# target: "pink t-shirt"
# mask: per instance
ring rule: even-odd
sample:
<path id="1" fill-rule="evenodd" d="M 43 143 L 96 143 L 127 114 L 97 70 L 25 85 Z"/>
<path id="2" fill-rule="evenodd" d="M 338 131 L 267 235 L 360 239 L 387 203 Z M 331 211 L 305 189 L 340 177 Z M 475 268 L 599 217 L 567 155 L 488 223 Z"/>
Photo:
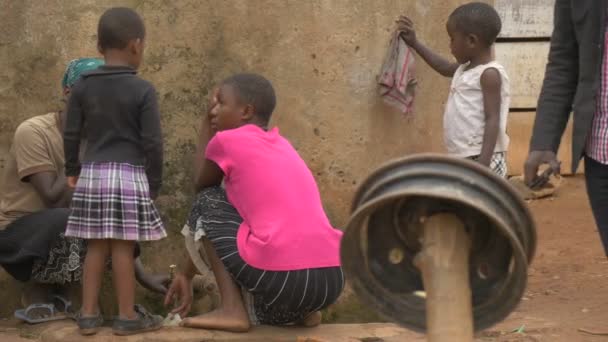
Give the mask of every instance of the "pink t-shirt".
<path id="1" fill-rule="evenodd" d="M 332 227 L 323 209 L 317 185 L 310 170 L 289 142 L 280 135 L 277 127 L 267 132 L 255 125 L 250 124 L 239 128 L 216 133 L 209 143 L 206 150 L 206 158 L 214 162 L 223 170 L 227 197 L 244 220 L 237 233 L 237 244 L 239 253 L 245 262 L 254 267 L 270 271 L 281 271 L 340 266 L 339 249 L 342 232 Z"/>

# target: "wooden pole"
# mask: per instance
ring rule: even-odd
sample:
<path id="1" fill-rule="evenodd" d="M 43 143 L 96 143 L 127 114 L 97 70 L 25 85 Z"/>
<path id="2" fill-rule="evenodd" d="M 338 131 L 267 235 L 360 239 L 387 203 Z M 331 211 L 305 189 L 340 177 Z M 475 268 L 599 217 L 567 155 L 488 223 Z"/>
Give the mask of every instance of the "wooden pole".
<path id="1" fill-rule="evenodd" d="M 469 255 L 471 244 L 462 222 L 454 214 L 438 214 L 425 219 L 421 252 L 415 257 L 415 265 L 421 270 L 426 296 L 427 337 L 429 342 L 473 342 L 473 323 L 471 294 L 469 280 Z"/>

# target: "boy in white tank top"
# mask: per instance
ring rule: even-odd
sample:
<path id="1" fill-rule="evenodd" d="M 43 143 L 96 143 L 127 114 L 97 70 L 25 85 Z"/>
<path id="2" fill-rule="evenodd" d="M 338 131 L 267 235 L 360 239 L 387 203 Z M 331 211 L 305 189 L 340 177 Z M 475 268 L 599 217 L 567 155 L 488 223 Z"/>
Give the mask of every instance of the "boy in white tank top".
<path id="1" fill-rule="evenodd" d="M 432 51 L 417 40 L 413 22 L 404 15 L 397 21 L 401 36 L 431 67 L 443 76 L 453 78 L 444 115 L 444 139 L 448 154 L 474 160 L 489 167 L 496 173 L 503 177 L 507 176 L 506 152 L 508 148 L 509 139 L 506 133 L 506 126 L 510 100 L 509 87 L 509 80 L 503 67 L 493 60 L 492 47 L 501 29 L 500 17 L 493 7 L 485 3 L 474 2 L 460 6 L 451 13 L 446 26 L 451 41 L 450 46 L 452 54 L 458 63 L 450 62 Z"/>

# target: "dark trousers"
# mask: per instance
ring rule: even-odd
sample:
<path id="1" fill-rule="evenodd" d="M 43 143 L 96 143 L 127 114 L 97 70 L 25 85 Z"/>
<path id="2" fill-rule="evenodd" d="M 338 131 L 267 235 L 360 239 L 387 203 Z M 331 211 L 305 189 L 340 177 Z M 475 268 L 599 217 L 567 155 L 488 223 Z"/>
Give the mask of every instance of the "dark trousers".
<path id="1" fill-rule="evenodd" d="M 608 256 L 608 166 L 600 163 L 588 157 L 585 157 L 585 175 L 587 191 L 593 213 L 606 255 Z"/>
<path id="2" fill-rule="evenodd" d="M 50 250 L 59 236 L 65 229 L 69 215 L 69 209 L 49 209 L 24 216 L 16 220 L 7 226 L 5 230 L 0 231 L 0 265 L 12 276 L 16 279 L 24 282 L 29 280 L 31 275 L 33 264 L 36 259 L 47 260 L 48 255 Z"/>

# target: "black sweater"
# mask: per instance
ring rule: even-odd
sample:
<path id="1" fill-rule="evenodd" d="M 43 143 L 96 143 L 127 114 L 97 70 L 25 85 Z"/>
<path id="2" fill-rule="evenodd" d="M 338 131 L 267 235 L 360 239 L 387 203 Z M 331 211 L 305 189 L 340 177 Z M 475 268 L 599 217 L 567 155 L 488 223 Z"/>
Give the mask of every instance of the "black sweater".
<path id="1" fill-rule="evenodd" d="M 97 69 L 83 74 L 82 78 L 72 87 L 67 113 L 67 119 L 64 135 L 66 176 L 76 176 L 80 174 L 81 162 L 79 158 L 79 149 L 81 138 L 86 137 L 86 150 L 82 162 L 114 162 L 145 166 L 151 194 L 157 194 L 162 182 L 163 146 L 156 92 L 152 84 L 138 77 L 134 69 L 123 66 L 102 66 Z"/>

